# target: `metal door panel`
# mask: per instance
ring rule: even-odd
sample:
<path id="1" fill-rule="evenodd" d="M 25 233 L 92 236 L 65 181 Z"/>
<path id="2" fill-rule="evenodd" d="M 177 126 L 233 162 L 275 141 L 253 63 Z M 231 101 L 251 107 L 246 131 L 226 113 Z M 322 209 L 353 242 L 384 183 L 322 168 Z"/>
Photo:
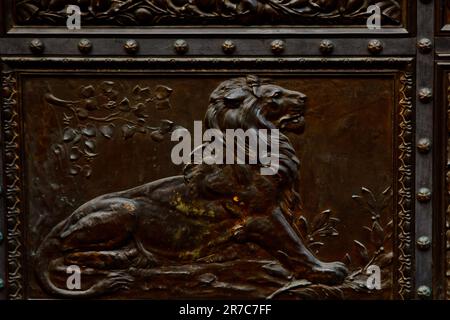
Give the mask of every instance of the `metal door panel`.
<path id="1" fill-rule="evenodd" d="M 79 1 L 83 14 L 81 30 L 67 31 L 65 7 L 71 1 L 9 0 L 0 2 L 0 55 L 2 80 L 1 117 L 2 127 L 0 249 L 0 299 L 62 298 L 73 295 L 98 298 L 174 298 L 373 299 L 450 299 L 448 156 L 449 18 L 449 1 L 418 1 L 392 0 L 383 2 L 381 29 L 369 30 L 367 7 L 381 1 L 140 1 Z M 203 120 L 217 88 L 236 90 L 219 97 L 234 107 L 234 103 L 246 101 L 236 83 L 260 100 L 276 88 L 302 105 L 306 95 L 305 129 L 302 134 L 289 133 L 285 153 L 294 150 L 301 167 L 290 153 L 284 179 L 290 182 L 275 189 L 272 179 L 237 172 L 226 166 L 213 174 L 172 163 L 171 153 L 176 143 L 170 141 L 171 132 L 180 126 L 193 130 L 193 120 Z M 69 290 L 67 265 L 81 265 L 83 290 Z M 382 290 L 368 290 L 369 266 L 381 266 Z M 172 196 L 165 183 L 178 190 L 197 190 L 190 198 Z M 286 118 L 290 127 L 300 126 L 303 120 L 298 113 Z M 309 254 L 291 249 L 293 244 L 306 247 Z M 263 219 L 267 230 L 249 222 Z M 132 220 L 144 212 L 148 220 Z M 350 271 L 346 276 L 339 260 Z M 238 118 L 241 128 L 249 124 Z M 241 189 L 254 183 L 258 188 Z M 199 234 L 190 233 L 195 225 Z"/>

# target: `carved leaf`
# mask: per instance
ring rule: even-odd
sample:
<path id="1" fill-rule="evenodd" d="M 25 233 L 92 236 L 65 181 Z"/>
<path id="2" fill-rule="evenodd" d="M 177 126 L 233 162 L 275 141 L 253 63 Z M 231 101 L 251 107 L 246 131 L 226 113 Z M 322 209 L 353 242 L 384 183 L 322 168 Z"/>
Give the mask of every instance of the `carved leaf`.
<path id="1" fill-rule="evenodd" d="M 17 4 L 17 17 L 19 21 L 23 22 L 27 21 L 33 17 L 40 9 L 40 8 L 31 3 L 23 3 L 23 2 Z"/>
<path id="2" fill-rule="evenodd" d="M 354 246 L 363 262 L 366 263 L 370 260 L 369 259 L 368 251 L 365 245 L 360 242 L 356 240 L 354 240 Z"/>
<path id="3" fill-rule="evenodd" d="M 174 122 L 173 122 L 169 120 L 162 120 L 160 126 L 160 131 L 165 134 L 171 132 L 174 126 Z"/>
<path id="4" fill-rule="evenodd" d="M 73 144 L 79 144 L 77 143 L 81 140 L 81 136 L 82 136 L 80 132 L 77 130 L 75 130 L 75 138 L 73 140 Z"/>
<path id="5" fill-rule="evenodd" d="M 88 124 L 84 127 L 83 127 L 81 131 L 83 135 L 87 136 L 88 137 L 95 137 L 96 135 L 96 128 L 95 126 L 91 124 Z"/>
<path id="6" fill-rule="evenodd" d="M 387 239 L 391 239 L 393 234 L 394 229 L 393 226 L 394 228 L 393 220 L 391 220 L 385 227 L 385 231 L 386 237 Z"/>
<path id="7" fill-rule="evenodd" d="M 166 86 L 161 85 L 157 85 L 154 91 L 154 92 L 156 99 L 160 100 L 164 100 L 168 98 L 169 98 L 173 91 L 174 90 Z"/>
<path id="8" fill-rule="evenodd" d="M 99 128 L 99 130 L 104 137 L 110 139 L 113 137 L 114 133 L 114 125 L 112 124 L 108 124 L 110 125 L 104 125 Z"/>
<path id="9" fill-rule="evenodd" d="M 63 136 L 63 141 L 67 143 L 73 141 L 76 136 L 76 133 L 74 129 L 69 127 L 68 127 L 64 129 Z"/>
<path id="10" fill-rule="evenodd" d="M 131 110 L 130 106 L 130 102 L 128 98 L 124 98 L 119 104 L 119 110 L 126 112 L 127 112 Z"/>
<path id="11" fill-rule="evenodd" d="M 82 154 L 79 148 L 80 147 L 75 146 L 71 148 L 69 158 L 71 159 L 69 160 L 75 161 L 79 159 Z"/>
<path id="12" fill-rule="evenodd" d="M 89 178 L 90 177 L 92 173 L 92 169 L 90 165 L 84 165 L 82 169 L 83 175 L 87 178 Z"/>
<path id="13" fill-rule="evenodd" d="M 115 101 L 108 101 L 108 102 L 101 105 L 104 108 L 110 110 L 114 109 L 116 106 L 117 105 Z"/>
<path id="14" fill-rule="evenodd" d="M 58 156 L 62 155 L 64 153 L 64 149 L 62 145 L 58 144 L 56 144 L 52 146 L 53 153 Z"/>
<path id="15" fill-rule="evenodd" d="M 82 97 L 89 98 L 93 97 L 95 94 L 95 88 L 91 85 L 87 86 L 85 86 L 81 87 L 81 93 Z"/>
<path id="16" fill-rule="evenodd" d="M 126 139 L 132 138 L 136 132 L 136 127 L 128 124 L 126 124 L 122 126 L 123 137 Z"/>
<path id="17" fill-rule="evenodd" d="M 308 244 L 309 249 L 317 253 L 318 249 L 319 249 L 325 244 L 322 242 L 313 242 Z"/>
<path id="18" fill-rule="evenodd" d="M 377 265 L 381 268 L 387 267 L 387 266 L 391 265 L 391 264 L 393 260 L 393 251 L 386 253 L 379 256 L 375 261 Z"/>
<path id="19" fill-rule="evenodd" d="M 370 212 L 370 208 L 368 207 L 366 202 L 361 196 L 357 195 L 352 195 L 352 199 L 357 202 L 360 206 L 364 208 Z"/>
<path id="20" fill-rule="evenodd" d="M 362 190 L 362 194 L 368 205 L 371 209 L 376 209 L 376 199 L 373 193 L 368 189 L 364 187 L 362 187 L 361 190 Z"/>
<path id="21" fill-rule="evenodd" d="M 382 245 L 384 241 L 384 231 L 381 225 L 376 221 L 375 220 L 372 226 L 371 239 L 372 243 L 373 243 L 378 247 L 382 246 Z"/>
<path id="22" fill-rule="evenodd" d="M 330 217 L 329 220 L 330 225 L 334 227 L 335 226 L 340 222 L 340 219 L 335 217 Z"/>
<path id="23" fill-rule="evenodd" d="M 157 110 L 164 110 L 172 108 L 170 103 L 168 99 L 160 101 L 157 101 L 155 105 Z"/>
<path id="24" fill-rule="evenodd" d="M 380 212 L 386 208 L 388 206 L 392 196 L 392 189 L 393 188 L 389 187 L 383 191 L 382 194 L 383 197 L 381 202 L 380 205 L 380 209 L 379 207 Z"/>
<path id="25" fill-rule="evenodd" d="M 351 265 L 352 261 L 351 257 L 347 252 L 344 257 L 344 261 L 343 262 L 347 265 Z"/>
<path id="26" fill-rule="evenodd" d="M 139 103 L 133 107 L 133 110 L 134 114 L 138 117 L 148 117 L 146 116 L 148 115 L 144 114 L 146 105 L 142 103 Z"/>
<path id="27" fill-rule="evenodd" d="M 317 215 L 314 217 L 312 225 L 313 225 L 313 230 L 317 230 L 325 226 L 328 222 L 330 218 L 331 212 L 331 210 L 326 210 Z"/>
<path id="28" fill-rule="evenodd" d="M 308 224 L 307 220 L 304 216 L 300 216 L 297 220 L 297 226 L 302 235 L 306 236 L 308 233 Z"/>
<path id="29" fill-rule="evenodd" d="M 78 165 L 74 165 L 70 167 L 69 171 L 70 175 L 73 175 L 74 176 L 79 174 L 82 169 L 82 167 Z"/>
<path id="30" fill-rule="evenodd" d="M 105 93 L 111 93 L 113 91 L 114 83 L 115 82 L 109 81 L 103 81 L 100 87 L 104 94 Z"/>
<path id="31" fill-rule="evenodd" d="M 89 115 L 88 111 L 86 109 L 82 108 L 78 108 L 76 109 L 77 115 L 81 120 L 82 120 L 86 119 Z"/>
<path id="32" fill-rule="evenodd" d="M 85 143 L 86 148 L 86 152 L 93 153 L 94 153 L 96 148 L 96 144 L 94 140 L 86 140 Z"/>
<path id="33" fill-rule="evenodd" d="M 159 131 L 153 131 L 150 135 L 150 136 L 155 142 L 159 142 L 163 140 L 164 140 L 164 135 Z"/>
<path id="34" fill-rule="evenodd" d="M 133 92 L 136 96 L 145 95 L 149 95 L 150 93 L 150 88 L 146 87 L 143 88 L 138 85 L 137 85 L 133 88 Z"/>
<path id="35" fill-rule="evenodd" d="M 96 100 L 94 99 L 86 99 L 84 102 L 84 106 L 86 110 L 90 111 L 97 110 L 98 108 L 98 104 Z"/>
<path id="36" fill-rule="evenodd" d="M 113 90 L 109 91 L 103 92 L 103 96 L 107 98 L 108 101 L 112 102 L 116 102 L 119 95 L 119 92 L 116 90 Z"/>

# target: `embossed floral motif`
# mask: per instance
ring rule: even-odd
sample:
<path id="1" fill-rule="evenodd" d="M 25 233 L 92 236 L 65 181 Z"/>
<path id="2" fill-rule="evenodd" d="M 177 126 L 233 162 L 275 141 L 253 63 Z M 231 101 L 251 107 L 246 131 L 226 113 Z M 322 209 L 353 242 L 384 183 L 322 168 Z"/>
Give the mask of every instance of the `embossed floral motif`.
<path id="1" fill-rule="evenodd" d="M 354 240 L 353 250 L 345 255 L 344 259 L 351 272 L 343 284 L 334 287 L 312 284 L 304 280 L 293 280 L 272 294 L 270 298 L 289 292 L 293 292 L 297 295 L 308 298 L 316 298 L 326 291 L 328 296 L 344 298 L 348 291 L 355 291 L 364 292 L 369 295 L 375 293 L 366 286 L 368 268 L 373 265 L 380 267 L 382 274 L 388 274 L 387 268 L 392 265 L 393 257 L 393 252 L 388 249 L 393 236 L 393 220 L 388 220 L 389 210 L 393 195 L 391 186 L 387 188 L 377 197 L 369 188 L 361 187 L 361 195 L 353 195 L 352 197 L 359 206 L 363 213 L 367 213 L 371 225 L 362 227 L 366 232 L 367 243 L 361 240 Z M 320 248 L 324 246 L 326 240 L 339 236 L 337 224 L 341 221 L 332 215 L 331 210 L 326 210 L 309 220 L 303 215 L 299 216 L 295 224 L 309 249 L 317 254 Z M 392 284 L 388 277 L 382 276 L 382 289 L 390 288 Z"/>
<path id="2" fill-rule="evenodd" d="M 16 18 L 19 23 L 30 24 L 37 23 L 64 24 L 66 19 L 65 7 L 70 4 L 78 4 L 82 12 L 82 19 L 85 23 L 92 24 L 142 25 L 165 24 L 176 24 L 180 25 L 191 24 L 283 24 L 306 24 L 312 22 L 322 24 L 364 24 L 368 17 L 367 8 L 375 3 L 381 7 L 383 22 L 390 25 L 401 25 L 401 4 L 396 0 L 379 1 L 375 0 L 209 0 L 205 1 L 193 0 L 182 0 L 178 1 L 170 0 L 16 0 Z"/>
<path id="3" fill-rule="evenodd" d="M 362 227 L 368 232 L 369 243 L 365 244 L 358 240 L 354 240 L 354 251 L 352 255 L 347 255 L 348 263 L 357 265 L 355 270 L 349 277 L 353 278 L 360 274 L 365 274 L 370 265 L 376 265 L 383 268 L 391 264 L 393 257 L 393 251 L 386 252 L 387 244 L 392 238 L 394 227 L 392 219 L 383 224 L 383 220 L 386 215 L 382 214 L 387 210 L 392 198 L 392 191 L 391 187 L 384 190 L 380 195 L 376 196 L 370 189 L 362 187 L 361 190 L 361 195 L 353 195 L 352 198 L 358 203 L 365 213 L 369 214 L 371 221 L 371 225 Z"/>
<path id="4" fill-rule="evenodd" d="M 138 134 L 148 134 L 154 142 L 161 142 L 166 135 L 174 129 L 175 125 L 169 120 L 162 120 L 158 126 L 151 126 L 149 114 L 150 110 L 162 110 L 171 108 L 169 99 L 173 90 L 167 86 L 159 85 L 153 88 L 137 85 L 128 93 L 122 94 L 115 82 L 110 81 L 104 81 L 97 86 L 87 85 L 80 88 L 78 100 L 63 100 L 50 93 L 45 94 L 45 99 L 49 105 L 64 108 L 62 120 L 63 125 L 62 136 L 62 144 L 53 145 L 53 153 L 58 156 L 65 153 L 71 162 L 69 173 L 74 176 L 81 173 L 88 178 L 92 172 L 91 163 L 98 155 L 97 145 L 99 137 L 108 140 L 120 134 L 123 139 L 129 139 Z"/>

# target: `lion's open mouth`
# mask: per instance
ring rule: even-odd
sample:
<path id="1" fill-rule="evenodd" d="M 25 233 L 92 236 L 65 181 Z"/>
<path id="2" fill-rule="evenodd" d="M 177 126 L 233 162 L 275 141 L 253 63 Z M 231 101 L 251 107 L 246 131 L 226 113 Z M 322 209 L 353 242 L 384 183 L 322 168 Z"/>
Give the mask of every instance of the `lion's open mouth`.
<path id="1" fill-rule="evenodd" d="M 305 124 L 305 120 L 303 115 L 299 113 L 295 114 L 289 114 L 284 116 L 279 119 L 278 123 L 278 127 L 281 129 L 294 129 L 299 127 L 303 127 Z"/>

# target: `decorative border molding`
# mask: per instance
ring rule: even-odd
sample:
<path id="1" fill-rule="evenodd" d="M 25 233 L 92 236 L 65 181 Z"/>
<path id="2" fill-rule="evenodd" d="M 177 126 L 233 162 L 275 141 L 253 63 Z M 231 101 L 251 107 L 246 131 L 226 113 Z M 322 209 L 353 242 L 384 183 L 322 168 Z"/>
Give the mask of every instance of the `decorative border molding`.
<path id="1" fill-rule="evenodd" d="M 399 276 L 398 281 L 399 288 L 398 292 L 401 299 L 410 299 L 413 288 L 412 277 L 413 262 L 412 259 L 413 246 L 413 239 L 411 229 L 413 222 L 413 211 L 414 199 L 412 191 L 413 181 L 414 177 L 413 144 L 412 140 L 414 127 L 413 120 L 414 115 L 413 108 L 413 72 L 402 72 L 400 78 L 401 88 L 400 86 L 399 115 L 400 120 L 399 127 L 399 154 L 398 158 L 400 162 L 398 182 L 399 186 L 398 191 L 398 220 L 397 225 L 398 229 L 397 236 L 399 242 L 398 245 Z"/>
<path id="2" fill-rule="evenodd" d="M 3 104 L 3 126 L 5 141 L 4 155 L 5 159 L 4 169 L 6 190 L 8 241 L 8 274 L 7 285 L 10 299 L 25 299 L 23 284 L 23 269 L 22 265 L 23 253 L 23 234 L 21 230 L 22 200 L 20 115 L 20 105 L 18 100 L 19 72 L 30 73 L 42 70 L 46 73 L 60 73 L 67 70 L 75 69 L 82 73 L 104 68 L 103 73 L 107 73 L 109 68 L 117 69 L 120 64 L 123 74 L 141 72 L 155 73 L 204 72 L 211 73 L 262 72 L 266 73 L 299 72 L 323 68 L 325 73 L 330 74 L 330 67 L 336 68 L 336 72 L 341 72 L 351 68 L 352 72 L 358 73 L 357 68 L 361 68 L 361 73 L 367 73 L 367 69 L 376 69 L 394 75 L 398 84 L 397 101 L 394 134 L 397 140 L 396 157 L 397 172 L 395 174 L 397 181 L 397 216 L 395 217 L 398 231 L 396 237 L 397 257 L 394 286 L 392 289 L 396 298 L 409 299 L 413 290 L 413 279 L 412 275 L 414 250 L 413 238 L 414 222 L 413 224 L 414 210 L 413 182 L 415 169 L 413 151 L 414 131 L 413 108 L 414 94 L 412 64 L 414 59 L 401 57 L 391 58 L 132 58 L 70 58 L 52 57 L 48 58 L 26 57 L 1 57 L 0 61 L 7 65 L 14 72 L 2 72 L 2 79 L 4 95 Z"/>
<path id="3" fill-rule="evenodd" d="M 306 23 L 294 25 L 279 25 L 275 28 L 268 25 L 264 26 L 236 25 L 187 25 L 175 26 L 166 24 L 161 26 L 103 26 L 99 25 L 95 26 L 85 26 L 80 30 L 74 32 L 74 34 L 111 35 L 117 36 L 118 33 L 130 36 L 135 36 L 137 32 L 141 35 L 171 35 L 179 37 L 183 35 L 220 35 L 229 36 L 234 34 L 254 38 L 253 36 L 261 37 L 268 34 L 278 35 L 285 34 L 299 35 L 301 34 L 310 36 L 314 23 Z M 405 0 L 400 3 L 402 14 L 401 22 L 398 26 L 392 25 L 386 26 L 379 30 L 368 30 L 365 24 L 342 24 L 337 28 L 325 23 L 320 29 L 320 34 L 356 35 L 354 34 L 373 36 L 378 35 L 404 35 L 413 34 L 415 29 L 416 3 L 417 0 Z M 5 32 L 9 34 L 24 34 L 67 35 L 67 29 L 64 24 L 59 26 L 49 24 L 51 23 L 36 25 L 31 24 L 25 25 L 18 24 L 15 20 L 12 13 L 15 10 L 13 0 L 2 0 L 0 3 L 4 3 L 3 9 Z M 30 8 L 30 12 L 32 15 L 36 8 Z"/>
<path id="4" fill-rule="evenodd" d="M 22 259 L 23 237 L 21 222 L 22 218 L 22 194 L 21 167 L 20 118 L 18 90 L 18 82 L 17 73 L 13 72 L 4 72 L 2 75 L 2 91 L 4 96 L 2 112 L 4 144 L 4 169 L 6 201 L 7 251 L 7 268 L 8 272 L 7 283 L 8 294 L 10 299 L 24 299 Z"/>

